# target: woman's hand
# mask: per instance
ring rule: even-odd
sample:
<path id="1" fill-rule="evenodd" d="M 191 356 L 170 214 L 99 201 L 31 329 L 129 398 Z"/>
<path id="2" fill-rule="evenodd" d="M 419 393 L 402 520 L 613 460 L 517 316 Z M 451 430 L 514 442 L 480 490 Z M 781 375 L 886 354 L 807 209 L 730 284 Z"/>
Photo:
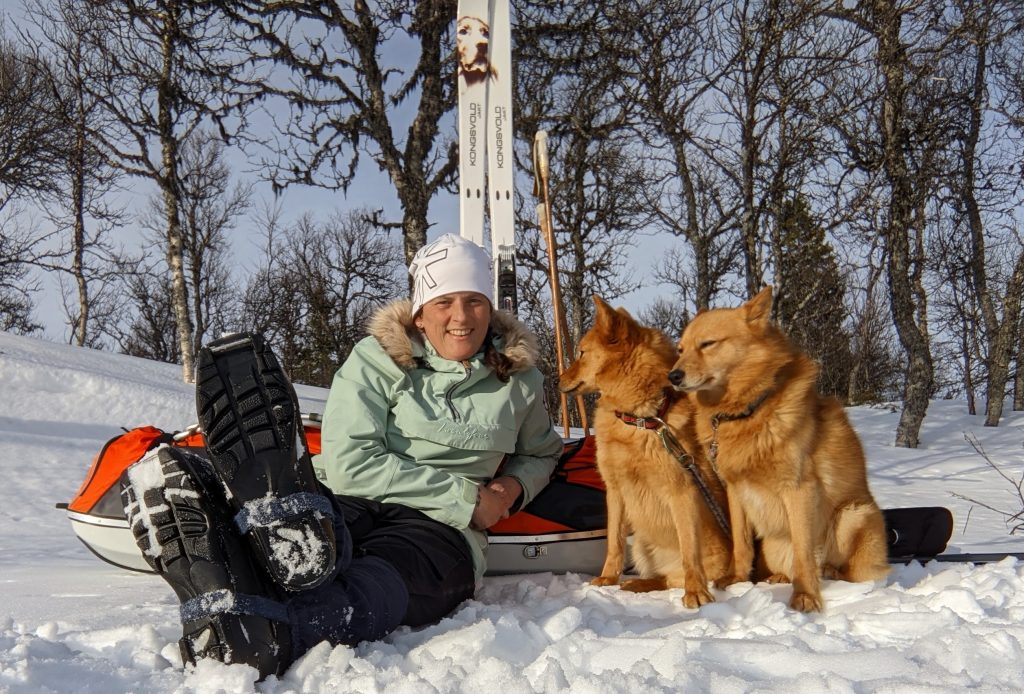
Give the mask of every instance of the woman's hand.
<path id="1" fill-rule="evenodd" d="M 470 526 L 475 529 L 482 530 L 488 528 L 509 515 L 509 510 L 522 492 L 522 486 L 515 478 L 504 476 L 493 480 L 486 485 L 479 487 L 480 494 L 472 515 Z"/>
<path id="2" fill-rule="evenodd" d="M 506 512 L 510 509 L 523 491 L 521 484 L 516 478 L 508 476 L 504 476 L 493 479 L 487 486 L 487 487 L 501 495 L 504 502 Z"/>

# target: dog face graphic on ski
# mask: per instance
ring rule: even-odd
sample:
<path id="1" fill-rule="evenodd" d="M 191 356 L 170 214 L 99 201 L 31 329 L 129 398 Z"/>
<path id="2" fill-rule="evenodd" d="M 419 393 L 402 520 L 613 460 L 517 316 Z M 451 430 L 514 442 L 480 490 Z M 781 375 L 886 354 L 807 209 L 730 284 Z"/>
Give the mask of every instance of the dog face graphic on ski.
<path id="1" fill-rule="evenodd" d="M 487 22 L 480 18 L 466 15 L 458 19 L 456 33 L 456 47 L 458 58 L 460 78 L 466 86 L 483 82 L 489 77 L 497 77 L 496 72 L 489 59 L 490 28 Z"/>

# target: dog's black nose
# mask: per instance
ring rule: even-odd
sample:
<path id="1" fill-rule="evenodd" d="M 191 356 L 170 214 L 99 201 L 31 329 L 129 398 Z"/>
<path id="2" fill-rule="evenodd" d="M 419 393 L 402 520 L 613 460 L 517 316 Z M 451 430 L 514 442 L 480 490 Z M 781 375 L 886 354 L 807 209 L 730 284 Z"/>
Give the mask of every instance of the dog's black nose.
<path id="1" fill-rule="evenodd" d="M 668 373 L 668 378 L 673 385 L 677 386 L 681 385 L 684 379 L 684 372 L 678 369 L 674 369 Z"/>

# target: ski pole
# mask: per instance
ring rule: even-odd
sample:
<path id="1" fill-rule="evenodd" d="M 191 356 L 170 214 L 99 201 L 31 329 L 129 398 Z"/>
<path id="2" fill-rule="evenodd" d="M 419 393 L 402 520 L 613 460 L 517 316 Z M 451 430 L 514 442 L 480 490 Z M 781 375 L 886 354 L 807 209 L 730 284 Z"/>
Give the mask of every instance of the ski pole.
<path id="1" fill-rule="evenodd" d="M 539 224 L 544 235 L 548 253 L 550 282 L 555 322 L 556 355 L 559 375 L 565 370 L 565 355 L 563 349 L 563 341 L 569 352 L 573 353 L 572 341 L 568 331 L 562 300 L 558 272 L 554 234 L 550 202 L 549 183 L 549 167 L 547 149 L 547 132 L 540 129 L 535 136 L 533 154 L 535 174 L 535 183 L 534 194 L 543 200 L 537 207 Z M 582 395 L 576 394 L 575 401 L 585 435 L 589 434 L 589 427 Z M 562 416 L 565 438 L 569 438 L 569 423 L 567 394 L 561 393 Z"/>

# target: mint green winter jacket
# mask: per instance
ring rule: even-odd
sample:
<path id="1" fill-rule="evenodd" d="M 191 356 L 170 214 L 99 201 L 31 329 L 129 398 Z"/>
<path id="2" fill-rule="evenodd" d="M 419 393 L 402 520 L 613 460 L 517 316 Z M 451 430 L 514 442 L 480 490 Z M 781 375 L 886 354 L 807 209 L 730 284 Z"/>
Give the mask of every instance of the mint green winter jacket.
<path id="1" fill-rule="evenodd" d="M 479 487 L 493 478 L 507 455 L 501 474 L 513 476 L 522 484 L 525 504 L 547 484 L 563 446 L 551 423 L 543 401 L 543 377 L 534 365 L 537 353 L 535 339 L 525 326 L 507 312 L 495 311 L 490 322 L 495 344 L 514 364 L 509 383 L 501 383 L 479 354 L 464 363 L 440 358 L 414 326 L 409 300 L 402 300 L 381 308 L 370 323 L 370 336 L 359 342 L 334 377 L 322 422 L 322 452 L 313 463 L 335 493 L 403 504 L 464 532 L 472 552 L 477 579 L 485 573 L 486 534 L 468 528 Z"/>

